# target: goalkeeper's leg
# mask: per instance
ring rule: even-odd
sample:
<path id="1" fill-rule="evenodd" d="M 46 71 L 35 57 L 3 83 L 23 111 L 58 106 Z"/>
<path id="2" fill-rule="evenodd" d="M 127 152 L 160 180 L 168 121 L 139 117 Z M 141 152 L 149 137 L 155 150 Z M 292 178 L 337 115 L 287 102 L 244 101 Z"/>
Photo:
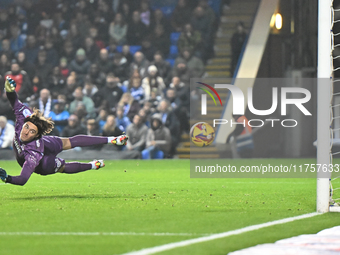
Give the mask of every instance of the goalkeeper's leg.
<path id="1" fill-rule="evenodd" d="M 71 174 L 77 173 L 93 169 L 96 170 L 97 170 L 105 166 L 105 164 L 103 160 L 93 160 L 92 162 L 86 163 L 75 162 L 65 163 L 64 167 L 60 169 L 60 172 L 64 173 Z"/>
<path id="2" fill-rule="evenodd" d="M 67 150 L 76 147 L 83 147 L 95 145 L 105 144 L 112 143 L 110 144 L 121 145 L 126 145 L 126 143 L 128 139 L 128 138 L 125 134 L 117 137 L 104 137 L 96 136 L 78 135 L 73 137 L 67 138 L 61 138 L 63 146 L 63 150 Z"/>

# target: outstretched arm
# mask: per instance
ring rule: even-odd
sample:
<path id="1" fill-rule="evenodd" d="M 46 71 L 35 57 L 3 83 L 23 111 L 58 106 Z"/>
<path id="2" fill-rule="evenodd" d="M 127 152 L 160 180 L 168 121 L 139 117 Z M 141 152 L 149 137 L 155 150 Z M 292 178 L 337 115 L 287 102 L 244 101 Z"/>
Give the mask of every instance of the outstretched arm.
<path id="1" fill-rule="evenodd" d="M 10 183 L 16 185 L 21 185 L 21 186 L 25 185 L 28 180 L 38 164 L 40 160 L 37 160 L 32 154 L 28 154 L 25 158 L 25 160 L 26 160 L 24 164 L 21 172 L 20 175 L 16 176 L 12 176 L 8 175 L 4 169 L 0 168 L 0 178 L 3 182 Z"/>
<path id="2" fill-rule="evenodd" d="M 15 91 L 16 86 L 16 82 L 8 76 L 7 75 L 5 82 L 5 88 L 6 94 L 11 104 L 13 109 L 16 107 L 19 102 L 17 95 Z"/>
<path id="3" fill-rule="evenodd" d="M 23 104 L 18 100 L 17 94 L 15 91 L 16 84 L 14 80 L 9 77 L 6 77 L 5 88 L 7 97 L 9 100 L 13 109 L 14 113 L 16 116 L 17 123 L 20 125 L 22 125 L 22 123 L 21 123 L 24 119 L 26 117 L 30 116 L 32 112 L 31 111 L 30 109 Z"/>

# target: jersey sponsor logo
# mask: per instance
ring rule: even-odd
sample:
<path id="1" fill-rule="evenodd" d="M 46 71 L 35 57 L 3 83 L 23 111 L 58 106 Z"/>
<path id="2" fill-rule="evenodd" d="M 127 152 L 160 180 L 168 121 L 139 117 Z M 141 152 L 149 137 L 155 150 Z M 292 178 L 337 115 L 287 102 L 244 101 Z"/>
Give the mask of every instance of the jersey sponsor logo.
<path id="1" fill-rule="evenodd" d="M 31 112 L 27 109 L 26 108 L 23 112 L 23 114 L 25 118 L 30 116 L 31 114 Z"/>

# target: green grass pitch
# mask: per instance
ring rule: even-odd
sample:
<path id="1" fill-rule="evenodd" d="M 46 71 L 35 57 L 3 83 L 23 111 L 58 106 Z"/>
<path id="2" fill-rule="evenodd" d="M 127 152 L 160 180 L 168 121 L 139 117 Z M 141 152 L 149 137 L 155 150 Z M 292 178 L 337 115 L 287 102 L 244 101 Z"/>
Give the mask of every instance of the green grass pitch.
<path id="1" fill-rule="evenodd" d="M 314 212 L 316 207 L 316 179 L 191 179 L 189 171 L 190 160 L 132 161 L 106 161 L 106 167 L 98 171 L 90 171 L 73 175 L 59 174 L 48 176 L 33 175 L 25 186 L 21 187 L 7 184 L 0 185 L 0 233 L 0 255 L 72 254 L 120 254 L 141 249 L 198 237 L 214 233 L 219 233 L 252 225 L 307 213 Z M 266 228 L 238 235 L 167 251 L 159 254 L 226 254 L 231 251 L 296 235 L 312 233 L 340 224 L 339 214 L 329 213 L 311 218 Z M 32 235 L 38 232 L 66 232 L 98 233 L 119 232 L 123 235 Z M 15 161 L 2 161 L 0 165 L 12 175 L 20 173 L 20 168 Z M 151 235 L 154 233 L 183 233 L 186 235 Z M 29 232 L 24 235 L 9 235 L 14 232 Z M 235 165 L 245 161 L 233 161 Z M 304 160 L 305 164 L 314 160 Z"/>

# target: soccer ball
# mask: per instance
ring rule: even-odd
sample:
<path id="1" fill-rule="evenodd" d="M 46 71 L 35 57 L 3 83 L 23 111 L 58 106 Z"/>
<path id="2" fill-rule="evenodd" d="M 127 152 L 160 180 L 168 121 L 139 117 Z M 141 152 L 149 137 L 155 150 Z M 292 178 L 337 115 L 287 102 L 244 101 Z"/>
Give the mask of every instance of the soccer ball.
<path id="1" fill-rule="evenodd" d="M 205 122 L 200 122 L 193 125 L 190 131 L 190 134 L 191 140 L 196 146 L 201 147 L 209 146 L 214 140 L 215 136 L 215 132 L 212 126 Z"/>

